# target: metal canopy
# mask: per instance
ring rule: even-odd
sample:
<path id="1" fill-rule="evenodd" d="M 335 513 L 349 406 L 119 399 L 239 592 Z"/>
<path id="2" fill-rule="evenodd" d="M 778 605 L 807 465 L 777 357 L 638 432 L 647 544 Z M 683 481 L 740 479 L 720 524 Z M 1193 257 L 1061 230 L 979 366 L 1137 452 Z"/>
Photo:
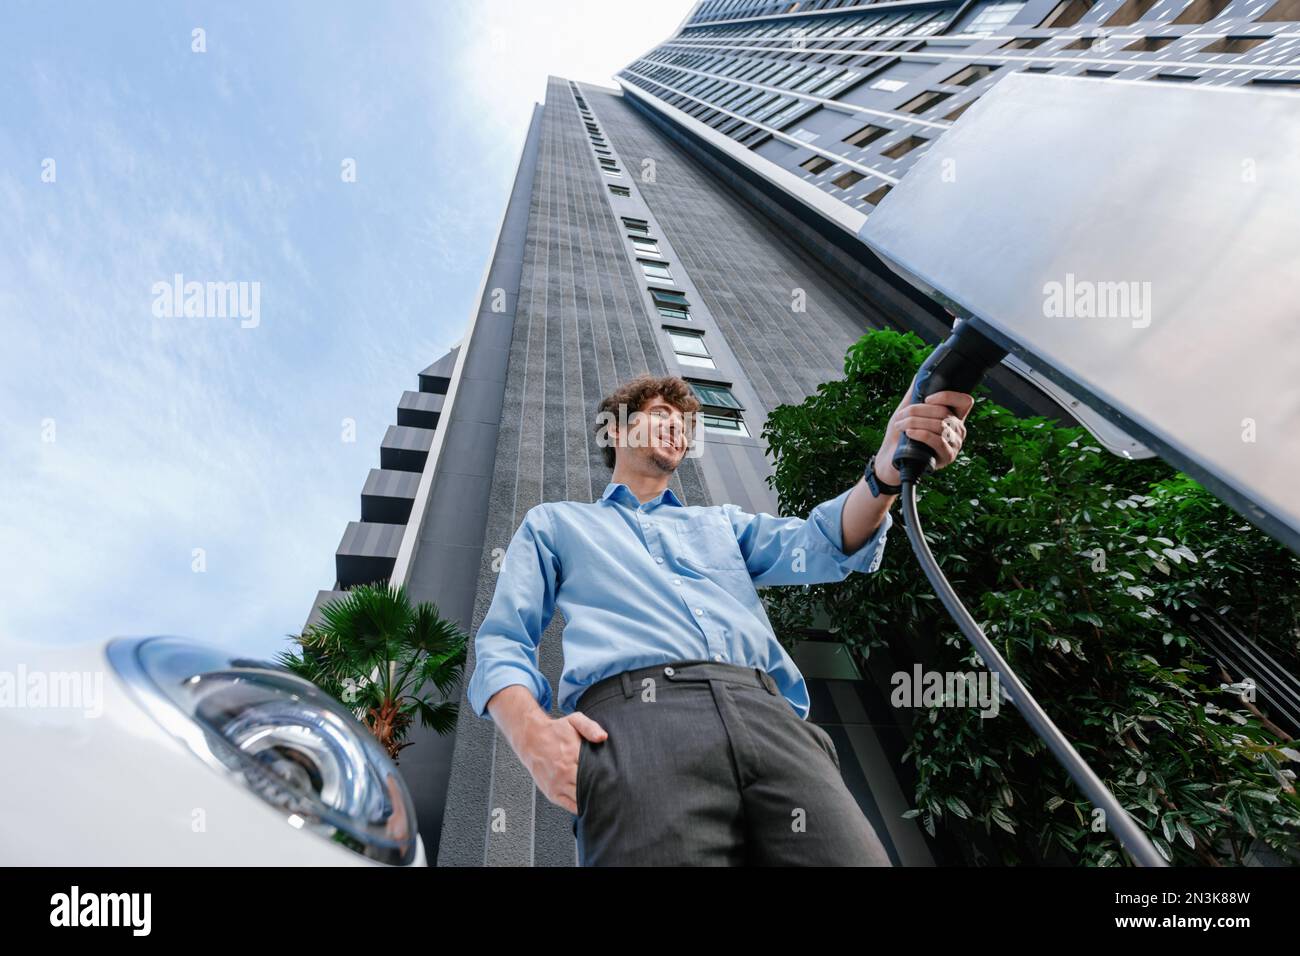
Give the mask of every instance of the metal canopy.
<path id="1" fill-rule="evenodd" d="M 1007 77 L 981 98 L 920 160 L 868 218 L 859 235 L 882 258 L 918 285 L 954 300 L 992 338 L 1184 470 L 1277 539 L 1300 551 L 1300 95 L 1147 81 L 1132 82 L 1021 73 Z"/>

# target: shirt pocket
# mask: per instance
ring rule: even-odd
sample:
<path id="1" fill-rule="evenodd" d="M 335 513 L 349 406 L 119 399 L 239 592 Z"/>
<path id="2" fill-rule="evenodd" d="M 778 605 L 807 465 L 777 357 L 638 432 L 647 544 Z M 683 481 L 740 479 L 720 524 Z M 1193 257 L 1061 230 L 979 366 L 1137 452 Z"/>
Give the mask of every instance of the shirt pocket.
<path id="1" fill-rule="evenodd" d="M 723 516 L 707 514 L 690 520 L 676 522 L 676 528 L 681 546 L 683 559 L 704 569 L 723 571 L 748 571 L 729 519 Z"/>

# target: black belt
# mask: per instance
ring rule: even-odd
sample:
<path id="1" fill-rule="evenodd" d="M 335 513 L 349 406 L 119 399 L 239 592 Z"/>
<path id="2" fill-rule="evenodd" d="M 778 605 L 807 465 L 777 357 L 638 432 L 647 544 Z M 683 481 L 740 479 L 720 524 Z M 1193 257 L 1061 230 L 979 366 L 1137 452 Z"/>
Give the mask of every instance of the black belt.
<path id="1" fill-rule="evenodd" d="M 780 696 L 774 677 L 759 668 L 700 659 L 676 661 L 629 670 L 600 680 L 585 690 L 577 701 L 576 710 L 581 711 L 618 694 L 628 699 L 641 692 L 641 681 L 646 677 L 666 679 L 670 681 L 697 681 L 720 680 L 764 688 L 774 696 Z"/>

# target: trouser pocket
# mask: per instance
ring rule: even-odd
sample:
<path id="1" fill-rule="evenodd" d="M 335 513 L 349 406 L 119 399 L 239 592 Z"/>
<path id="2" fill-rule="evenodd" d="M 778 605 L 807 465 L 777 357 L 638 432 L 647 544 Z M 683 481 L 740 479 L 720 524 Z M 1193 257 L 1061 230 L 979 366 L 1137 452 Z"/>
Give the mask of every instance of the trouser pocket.
<path id="1" fill-rule="evenodd" d="M 823 748 L 832 759 L 837 769 L 841 769 L 840 760 L 833 739 L 829 733 L 819 725 L 815 724 L 809 725 L 816 731 L 822 744 Z"/>

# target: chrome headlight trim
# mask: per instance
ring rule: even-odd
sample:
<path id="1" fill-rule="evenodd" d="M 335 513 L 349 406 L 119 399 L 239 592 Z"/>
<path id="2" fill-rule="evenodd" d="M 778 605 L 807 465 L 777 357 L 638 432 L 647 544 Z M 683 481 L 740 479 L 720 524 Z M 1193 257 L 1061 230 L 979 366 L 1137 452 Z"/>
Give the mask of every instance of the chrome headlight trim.
<path id="1" fill-rule="evenodd" d="M 236 658 L 216 648 L 179 637 L 114 638 L 106 647 L 107 661 L 145 712 L 205 763 L 279 811 L 287 823 L 382 863 L 403 866 L 416 860 L 418 843 L 416 819 L 408 788 L 378 742 L 346 707 L 303 678 L 273 663 Z"/>

